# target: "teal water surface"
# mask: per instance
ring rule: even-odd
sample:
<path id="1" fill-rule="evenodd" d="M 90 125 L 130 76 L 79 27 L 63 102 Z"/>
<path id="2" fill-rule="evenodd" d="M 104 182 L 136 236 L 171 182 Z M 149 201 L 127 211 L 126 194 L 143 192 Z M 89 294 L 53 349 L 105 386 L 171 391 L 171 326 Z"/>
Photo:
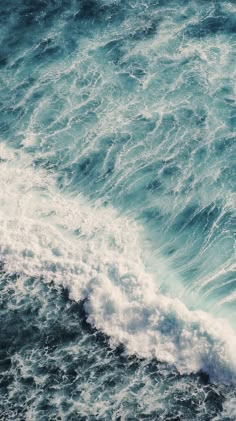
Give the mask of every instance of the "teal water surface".
<path id="1" fill-rule="evenodd" d="M 234 1 L 154 0 L 67 0 L 1 1 L 0 8 L 0 202 L 1 316 L 0 351 L 1 393 L 0 418 L 6 420 L 236 420 L 236 288 L 235 267 L 236 201 L 236 116 L 235 93 L 236 43 L 236 7 Z"/>

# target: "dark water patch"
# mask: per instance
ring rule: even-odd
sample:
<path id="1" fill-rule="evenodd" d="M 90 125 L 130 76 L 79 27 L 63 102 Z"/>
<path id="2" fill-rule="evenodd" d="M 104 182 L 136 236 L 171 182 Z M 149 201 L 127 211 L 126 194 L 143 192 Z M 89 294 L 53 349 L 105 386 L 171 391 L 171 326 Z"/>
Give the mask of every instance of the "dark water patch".
<path id="1" fill-rule="evenodd" d="M 58 165 L 55 159 L 50 160 L 42 158 L 36 158 L 35 160 L 34 158 L 32 165 L 36 168 L 41 168 L 45 169 L 49 172 L 53 171 L 58 170 Z"/>
<path id="2" fill-rule="evenodd" d="M 201 147 L 197 148 L 194 154 L 194 159 L 196 164 L 199 165 L 202 161 L 206 159 L 208 154 L 209 154 L 209 150 L 207 146 L 203 145 L 205 146 L 199 146 Z"/>
<path id="3" fill-rule="evenodd" d="M 209 231 L 213 224 L 221 213 L 221 208 L 214 204 L 212 204 L 204 208 L 199 207 L 198 205 L 193 204 L 188 206 L 175 218 L 174 229 L 179 231 L 195 227 L 197 227 L 205 233 L 209 232 Z"/>
<path id="4" fill-rule="evenodd" d="M 0 117 L 0 134 L 5 136 L 6 134 L 10 132 L 10 128 L 11 128 L 9 123 L 8 122 L 3 120 L 2 122 Z"/>
<path id="5" fill-rule="evenodd" d="M 100 15 L 101 15 L 104 8 L 102 8 L 98 1 L 94 0 L 81 0 L 79 4 L 79 11 L 76 15 L 83 19 L 92 19 L 96 18 Z"/>
<path id="6" fill-rule="evenodd" d="M 136 41 L 141 41 L 150 38 L 154 37 L 158 30 L 158 28 L 163 19 L 160 18 L 158 19 L 153 20 L 143 27 L 142 28 L 138 28 L 135 32 L 130 35 L 131 39 L 133 39 Z"/>
<path id="7" fill-rule="evenodd" d="M 161 191 L 163 190 L 163 186 L 161 180 L 157 178 L 155 179 L 153 179 L 149 184 L 148 182 L 147 189 L 150 190 L 152 192 L 158 191 L 161 190 Z"/>
<path id="8" fill-rule="evenodd" d="M 190 38 L 202 38 L 216 35 L 225 31 L 227 20 L 224 16 L 220 15 L 221 16 L 212 16 L 201 19 L 197 24 L 192 24 L 188 25 L 184 32 L 184 35 Z"/>
<path id="9" fill-rule="evenodd" d="M 49 5 L 53 4 L 54 2 L 50 0 L 48 2 L 45 0 L 36 0 L 33 2 L 29 0 L 25 0 L 23 4 L 20 2 L 16 3 L 18 6 L 23 5 L 23 9 L 21 12 L 22 16 L 24 14 L 37 14 L 41 12 Z"/>
<path id="10" fill-rule="evenodd" d="M 4 68 L 7 64 L 8 62 L 8 58 L 6 53 L 5 55 L 2 51 L 2 53 L 0 53 L 0 68 Z"/>
<path id="11" fill-rule="evenodd" d="M 167 165 L 166 167 L 165 165 L 162 171 L 162 177 L 166 178 L 167 177 L 178 177 L 181 173 L 181 168 L 176 165 Z"/>
<path id="12" fill-rule="evenodd" d="M 116 147 L 114 144 L 114 151 L 111 146 L 111 150 L 101 149 L 96 150 L 98 151 L 90 152 L 89 154 L 82 157 L 76 162 L 73 164 L 68 165 L 70 166 L 65 165 L 61 172 L 61 179 L 59 179 L 59 183 L 62 187 L 65 182 L 69 182 L 72 189 L 76 186 L 80 186 L 82 190 L 86 188 L 87 192 L 93 192 L 94 186 L 96 183 L 97 188 L 103 185 L 104 180 L 112 176 L 115 167 L 116 161 Z"/>
<path id="13" fill-rule="evenodd" d="M 106 3 L 108 4 L 98 1 L 100 0 L 81 0 L 78 2 L 79 10 L 74 14 L 74 19 L 78 20 L 79 19 L 87 21 L 88 20 L 91 22 L 96 22 L 102 20 L 100 19 L 112 18 L 114 19 L 118 14 L 121 15 L 121 9 L 120 5 L 116 2 Z"/>
<path id="14" fill-rule="evenodd" d="M 187 121 L 189 125 L 196 126 L 204 126 L 205 123 L 207 119 L 207 112 L 206 110 L 202 108 L 203 109 L 200 108 L 196 110 L 191 108 L 184 108 L 185 107 L 182 108 L 176 112 L 176 116 L 179 121 L 180 124 L 186 124 Z"/>
<path id="15" fill-rule="evenodd" d="M 60 45 L 55 45 L 51 39 L 49 38 L 45 40 L 42 40 L 36 49 L 35 48 L 34 57 L 37 61 L 38 59 L 43 60 L 50 58 L 52 60 L 54 60 L 61 52 L 62 54 L 62 50 Z"/>
<path id="16" fill-rule="evenodd" d="M 121 60 L 123 56 L 125 53 L 125 44 L 124 39 L 118 39 L 110 41 L 108 43 L 101 47 L 100 47 L 96 50 L 96 54 L 100 55 L 102 57 L 103 61 L 104 59 L 115 64 L 118 64 Z"/>
<path id="17" fill-rule="evenodd" d="M 174 114 L 169 113 L 165 113 L 163 117 L 161 123 L 161 127 L 159 128 L 163 129 L 162 128 L 166 130 L 164 131 L 168 131 L 174 128 L 178 125 L 178 123 Z"/>
<path id="18" fill-rule="evenodd" d="M 136 54 L 128 57 L 121 61 L 120 65 L 122 69 L 126 69 L 130 73 L 139 78 L 144 77 L 147 73 L 149 62 L 148 57 L 144 56 L 146 55 L 140 55 Z"/>

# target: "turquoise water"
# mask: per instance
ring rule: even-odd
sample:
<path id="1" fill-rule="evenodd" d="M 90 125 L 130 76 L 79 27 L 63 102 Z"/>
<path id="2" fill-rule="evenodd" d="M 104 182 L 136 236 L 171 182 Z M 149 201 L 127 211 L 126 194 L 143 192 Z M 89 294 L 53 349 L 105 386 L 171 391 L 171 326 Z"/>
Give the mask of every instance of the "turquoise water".
<path id="1" fill-rule="evenodd" d="M 92 0 L 2 1 L 0 7 L 0 184 L 0 242 L 1 278 L 0 386 L 1 390 L 0 420 L 232 420 L 236 420 L 236 288 L 235 267 L 236 199 L 236 118 L 235 95 L 236 41 L 236 7 L 233 1 Z"/>

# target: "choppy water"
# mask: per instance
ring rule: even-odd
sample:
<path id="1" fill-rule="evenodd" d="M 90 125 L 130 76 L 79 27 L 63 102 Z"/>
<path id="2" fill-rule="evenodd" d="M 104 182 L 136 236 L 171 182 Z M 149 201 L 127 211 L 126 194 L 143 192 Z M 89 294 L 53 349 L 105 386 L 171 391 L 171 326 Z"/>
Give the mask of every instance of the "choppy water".
<path id="1" fill-rule="evenodd" d="M 0 241 L 1 279 L 0 420 L 206 420 L 236 420 L 236 279 L 235 275 L 236 201 L 236 118 L 235 95 L 236 63 L 236 6 L 234 1 L 170 0 L 62 0 L 0 0 Z"/>

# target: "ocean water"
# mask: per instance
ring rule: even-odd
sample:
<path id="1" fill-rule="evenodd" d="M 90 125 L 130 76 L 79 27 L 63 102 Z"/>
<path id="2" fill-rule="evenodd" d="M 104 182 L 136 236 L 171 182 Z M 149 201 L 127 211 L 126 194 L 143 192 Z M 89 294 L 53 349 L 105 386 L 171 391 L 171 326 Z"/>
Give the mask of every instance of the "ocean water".
<path id="1" fill-rule="evenodd" d="M 159 420 L 168 421 L 227 421 L 236 420 L 236 113 L 235 91 L 236 71 L 236 3 L 230 0 L 0 0 L 0 320 L 0 421 L 54 421 L 111 421 Z"/>

